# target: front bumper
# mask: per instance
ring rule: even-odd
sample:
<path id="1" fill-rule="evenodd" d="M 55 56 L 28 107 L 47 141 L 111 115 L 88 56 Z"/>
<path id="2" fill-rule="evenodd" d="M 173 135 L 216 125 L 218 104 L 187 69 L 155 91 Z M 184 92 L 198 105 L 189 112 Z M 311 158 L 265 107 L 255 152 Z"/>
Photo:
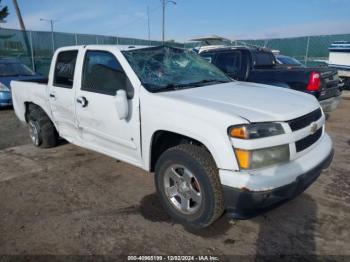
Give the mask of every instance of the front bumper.
<path id="1" fill-rule="evenodd" d="M 341 100 L 341 95 L 327 99 L 319 101 L 320 104 L 324 112 L 329 113 L 336 110 Z"/>
<path id="2" fill-rule="evenodd" d="M 0 92 L 0 106 L 11 106 L 12 104 L 12 97 L 10 92 Z"/>
<path id="3" fill-rule="evenodd" d="M 328 156 L 314 168 L 298 176 L 294 182 L 271 190 L 263 191 L 251 191 L 242 189 L 238 189 L 226 186 L 223 186 L 223 190 L 227 215 L 234 218 L 241 219 L 245 219 L 250 218 L 267 211 L 283 203 L 296 197 L 308 188 L 320 175 L 323 169 L 328 168 L 332 161 L 335 152 L 332 149 Z"/>

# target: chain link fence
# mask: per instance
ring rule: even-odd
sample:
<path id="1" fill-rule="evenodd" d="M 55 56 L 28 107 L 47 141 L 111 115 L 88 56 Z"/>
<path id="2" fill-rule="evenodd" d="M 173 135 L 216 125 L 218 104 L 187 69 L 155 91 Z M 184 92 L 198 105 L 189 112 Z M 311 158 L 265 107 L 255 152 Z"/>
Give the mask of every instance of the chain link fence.
<path id="1" fill-rule="evenodd" d="M 78 45 L 99 44 L 131 45 L 155 46 L 163 43 L 161 41 L 157 41 L 141 39 L 120 37 L 96 35 L 80 34 L 53 32 L 29 31 L 25 32 L 18 30 L 0 28 L 0 57 L 10 57 L 15 58 L 43 75 L 47 75 L 50 67 L 51 60 L 54 50 L 61 47 Z M 166 43 L 173 46 L 183 47 L 183 44 L 171 42 Z"/>
<path id="2" fill-rule="evenodd" d="M 269 39 L 247 40 L 225 41 L 224 44 L 234 46 L 250 46 L 263 47 L 271 49 L 280 51 L 281 54 L 293 57 L 297 59 L 301 62 L 308 66 L 315 66 L 325 63 L 321 61 L 328 61 L 329 55 L 328 49 L 333 42 L 338 41 L 350 41 L 350 34 L 340 34 L 338 35 L 308 36 L 304 37 L 281 38 L 277 39 Z M 193 42 L 189 42 L 184 45 L 188 48 L 193 48 L 199 45 L 199 43 Z"/>
<path id="3" fill-rule="evenodd" d="M 294 57 L 306 65 L 311 66 L 319 65 L 323 61 L 328 61 L 329 55 L 329 51 L 328 49 L 333 42 L 338 41 L 350 41 L 350 34 L 341 34 L 339 35 L 309 36 L 303 37 L 286 38 L 278 39 L 250 40 L 244 40 L 234 41 L 233 44 L 238 45 L 251 45 L 260 47 L 264 47 L 275 50 L 279 50 L 281 54 Z"/>
<path id="4" fill-rule="evenodd" d="M 53 53 L 57 48 L 65 46 L 95 44 L 135 45 L 155 46 L 163 43 L 161 41 L 157 41 L 141 39 L 96 35 L 67 33 L 53 32 L 29 31 L 25 32 L 18 30 L 0 28 L 0 57 L 12 57 L 18 59 L 24 63 L 43 75 L 47 75 Z M 344 34 L 340 35 L 332 35 L 301 37 L 274 39 L 254 40 L 238 40 L 225 43 L 231 45 L 238 45 L 264 47 L 279 51 L 284 55 L 292 56 L 308 66 L 319 65 L 322 60 L 328 60 L 329 53 L 328 49 L 331 44 L 336 41 L 350 41 L 350 34 Z M 184 43 L 169 42 L 166 44 L 178 47 L 193 48 L 199 43 Z"/>

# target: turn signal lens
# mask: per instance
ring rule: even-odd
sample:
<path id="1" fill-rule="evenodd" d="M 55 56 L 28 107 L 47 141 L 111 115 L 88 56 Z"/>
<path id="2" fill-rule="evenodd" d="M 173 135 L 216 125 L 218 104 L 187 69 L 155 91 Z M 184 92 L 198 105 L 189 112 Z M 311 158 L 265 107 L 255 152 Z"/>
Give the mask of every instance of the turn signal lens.
<path id="1" fill-rule="evenodd" d="M 251 159 L 250 155 L 250 151 L 243 150 L 239 149 L 236 149 L 235 151 L 237 159 L 239 163 L 240 168 L 243 169 L 249 169 L 250 165 L 250 159 Z"/>
<path id="2" fill-rule="evenodd" d="M 235 138 L 248 139 L 248 135 L 247 130 L 245 126 L 241 126 L 239 127 L 232 127 L 230 131 L 230 135 Z"/>

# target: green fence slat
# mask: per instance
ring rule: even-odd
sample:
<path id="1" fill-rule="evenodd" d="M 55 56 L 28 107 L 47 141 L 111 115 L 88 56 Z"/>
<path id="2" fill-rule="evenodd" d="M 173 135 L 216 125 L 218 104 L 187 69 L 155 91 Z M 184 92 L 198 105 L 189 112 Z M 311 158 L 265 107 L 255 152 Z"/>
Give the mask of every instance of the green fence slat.
<path id="1" fill-rule="evenodd" d="M 19 30 L 0 28 L 0 57 L 10 57 L 18 59 L 30 67 L 34 66 L 36 71 L 44 75 L 48 74 L 54 47 L 55 49 L 66 46 L 96 44 L 117 45 L 130 45 L 153 46 L 162 45 L 162 41 L 122 37 L 87 34 L 81 34 L 53 32 L 54 46 L 52 40 L 52 32 L 30 31 L 24 33 Z M 306 61 L 309 66 L 317 63 L 313 60 L 327 60 L 329 55 L 328 49 L 331 44 L 336 41 L 350 41 L 350 34 L 340 34 L 338 35 L 331 35 L 317 36 L 267 39 L 247 40 L 236 40 L 226 44 L 233 45 L 254 45 L 260 47 L 266 47 L 272 49 L 279 50 L 282 54 L 294 57 L 302 62 Z M 168 42 L 165 44 L 176 47 L 193 49 L 198 43 L 190 43 Z M 307 46 L 309 42 L 309 47 L 307 53 Z M 308 58 L 305 57 L 308 52 Z"/>

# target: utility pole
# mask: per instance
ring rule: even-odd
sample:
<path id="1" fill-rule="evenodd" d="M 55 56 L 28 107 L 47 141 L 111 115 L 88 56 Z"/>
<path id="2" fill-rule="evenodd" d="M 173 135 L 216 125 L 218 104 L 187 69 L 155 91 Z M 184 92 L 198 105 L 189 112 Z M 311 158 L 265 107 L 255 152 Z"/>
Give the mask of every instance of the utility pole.
<path id="1" fill-rule="evenodd" d="M 17 0 L 13 0 L 13 4 L 18 18 L 21 30 L 23 31 L 27 31 L 26 30 L 23 20 L 21 13 L 21 12 L 18 5 Z"/>
<path id="2" fill-rule="evenodd" d="M 27 50 L 28 56 L 33 58 L 33 54 L 31 51 L 33 47 L 32 48 L 32 43 L 30 43 L 28 37 L 25 26 L 21 13 L 19 6 L 17 2 L 17 0 L 12 0 L 16 13 L 20 26 L 23 37 L 24 42 Z"/>
<path id="3" fill-rule="evenodd" d="M 55 48 L 54 29 L 54 22 L 59 21 L 57 20 L 49 19 L 45 19 L 41 18 L 40 21 L 45 21 L 50 23 L 51 29 L 52 46 L 52 50 L 54 54 Z"/>
<path id="4" fill-rule="evenodd" d="M 310 36 L 308 36 L 307 39 L 306 53 L 305 54 L 304 64 L 307 66 L 309 53 L 310 38 Z"/>
<path id="5" fill-rule="evenodd" d="M 162 21 L 162 41 L 164 45 L 165 39 L 165 18 L 166 2 L 168 0 L 162 0 L 162 7 L 163 11 L 162 14 L 163 12 Z"/>
<path id="6" fill-rule="evenodd" d="M 150 38 L 150 33 L 151 35 L 150 28 L 150 15 L 149 6 L 147 6 L 147 10 L 148 22 L 148 35 L 149 45 L 151 43 Z"/>
<path id="7" fill-rule="evenodd" d="M 169 3 L 171 3 L 175 5 L 178 4 L 175 1 L 171 0 L 161 0 L 162 2 L 163 13 L 162 20 L 162 41 L 164 45 L 165 41 L 165 19 L 166 5 Z"/>

